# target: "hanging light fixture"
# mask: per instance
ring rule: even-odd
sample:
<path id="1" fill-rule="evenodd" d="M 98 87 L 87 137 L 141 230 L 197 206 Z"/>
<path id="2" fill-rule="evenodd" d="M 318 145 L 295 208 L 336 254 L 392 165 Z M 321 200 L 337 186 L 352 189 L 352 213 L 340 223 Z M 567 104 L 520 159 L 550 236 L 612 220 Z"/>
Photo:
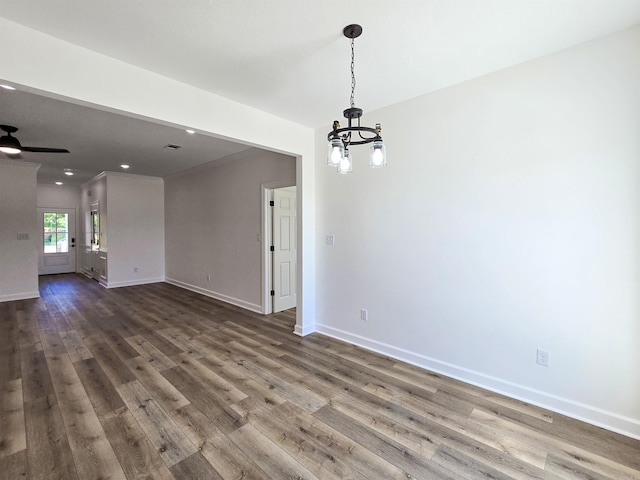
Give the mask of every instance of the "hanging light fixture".
<path id="1" fill-rule="evenodd" d="M 342 128 L 337 120 L 333 122 L 333 128 L 328 135 L 329 148 L 328 152 L 327 165 L 337 168 L 338 173 L 344 174 L 352 172 L 352 159 L 350 151 L 351 146 L 371 143 L 369 167 L 374 168 L 386 167 L 386 150 L 381 135 L 381 126 L 377 123 L 374 128 L 359 125 L 363 113 L 362 109 L 355 107 L 355 89 L 356 83 L 354 69 L 354 39 L 362 35 L 362 26 L 355 24 L 346 26 L 343 30 L 343 35 L 351 40 L 351 86 L 350 107 L 343 111 L 343 115 L 348 121 L 348 126 Z"/>

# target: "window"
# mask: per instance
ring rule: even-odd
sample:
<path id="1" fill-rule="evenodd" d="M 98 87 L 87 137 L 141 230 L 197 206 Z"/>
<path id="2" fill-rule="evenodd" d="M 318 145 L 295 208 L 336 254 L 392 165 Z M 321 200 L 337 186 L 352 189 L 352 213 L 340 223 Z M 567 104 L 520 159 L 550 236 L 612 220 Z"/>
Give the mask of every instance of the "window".
<path id="1" fill-rule="evenodd" d="M 44 213 L 44 253 L 69 253 L 68 223 L 68 214 L 56 213 Z"/>
<path id="2" fill-rule="evenodd" d="M 92 251 L 98 251 L 100 242 L 100 226 L 98 209 L 96 208 L 91 210 L 91 247 Z"/>

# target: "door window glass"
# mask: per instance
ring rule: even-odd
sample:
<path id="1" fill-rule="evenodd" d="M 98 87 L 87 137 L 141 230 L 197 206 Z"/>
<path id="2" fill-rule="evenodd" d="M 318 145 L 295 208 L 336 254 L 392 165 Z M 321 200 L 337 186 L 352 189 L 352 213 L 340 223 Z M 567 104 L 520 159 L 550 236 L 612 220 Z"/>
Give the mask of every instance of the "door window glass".
<path id="1" fill-rule="evenodd" d="M 56 213 L 44 213 L 44 253 L 69 253 L 68 223 L 68 214 Z"/>

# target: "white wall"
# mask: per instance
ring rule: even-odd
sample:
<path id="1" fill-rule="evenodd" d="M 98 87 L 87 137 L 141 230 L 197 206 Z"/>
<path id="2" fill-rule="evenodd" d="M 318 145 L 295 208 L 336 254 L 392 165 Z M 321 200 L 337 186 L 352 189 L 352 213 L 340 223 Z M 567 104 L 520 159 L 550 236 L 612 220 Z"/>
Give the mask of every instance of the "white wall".
<path id="1" fill-rule="evenodd" d="M 80 204 L 80 189 L 75 187 L 67 186 L 37 185 L 37 207 L 40 208 L 49 207 L 69 209 L 75 209 L 78 211 Z"/>
<path id="2" fill-rule="evenodd" d="M 107 234 L 108 238 L 108 287 L 115 287 L 163 281 L 165 268 L 164 215 L 164 184 L 161 178 L 108 172 L 106 176 L 106 185 L 108 220 Z"/>
<path id="3" fill-rule="evenodd" d="M 11 160 L 0 159 L 0 302 L 14 300 L 39 297 L 38 276 L 38 234 L 36 200 L 36 178 L 39 165 Z M 28 234 L 28 240 L 18 240 L 18 234 Z"/>
<path id="4" fill-rule="evenodd" d="M 166 276 L 168 281 L 258 312 L 262 311 L 261 270 L 261 243 L 257 237 L 261 232 L 261 184 L 275 182 L 296 183 L 295 158 L 271 152 L 252 148 L 228 157 L 221 162 L 216 162 L 167 179 L 165 183 L 166 259 Z M 207 281 L 207 275 L 211 275 L 211 281 Z"/>
<path id="5" fill-rule="evenodd" d="M 7 20 L 1 18 L 0 40 L 3 55 L 0 67 L 0 77 L 29 91 L 96 107 L 173 124 L 186 126 L 249 145 L 296 156 L 296 184 L 298 188 L 298 233 L 301 240 L 298 251 L 298 277 L 300 281 L 295 332 L 301 334 L 313 331 L 315 316 L 315 203 L 314 135 L 311 129 L 168 78 L 85 49 Z"/>
<path id="6" fill-rule="evenodd" d="M 640 184 L 640 26 L 636 28 L 366 115 L 364 124 L 382 123 L 389 164 L 387 169 L 371 170 L 367 168 L 367 147 L 354 147 L 354 173 L 343 177 L 316 161 L 318 241 L 328 234 L 336 235 L 335 246 L 320 245 L 317 257 L 317 298 L 330 300 L 317 303 L 317 330 L 503 392 L 640 438 Z M 319 159 L 326 154 L 326 128 L 316 132 L 316 154 Z M 551 367 L 535 365 L 537 347 L 551 351 Z M 359 320 L 360 308 L 369 308 L 369 322 Z"/>

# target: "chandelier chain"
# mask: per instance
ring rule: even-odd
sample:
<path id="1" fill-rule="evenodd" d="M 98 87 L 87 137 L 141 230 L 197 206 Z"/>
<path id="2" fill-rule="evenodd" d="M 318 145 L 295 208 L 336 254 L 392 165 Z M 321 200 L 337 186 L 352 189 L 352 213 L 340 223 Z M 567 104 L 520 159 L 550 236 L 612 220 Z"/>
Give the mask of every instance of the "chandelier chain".
<path id="1" fill-rule="evenodd" d="M 352 108 L 356 107 L 355 106 L 355 90 L 356 82 L 354 70 L 354 38 L 351 38 L 351 90 L 350 103 Z"/>

